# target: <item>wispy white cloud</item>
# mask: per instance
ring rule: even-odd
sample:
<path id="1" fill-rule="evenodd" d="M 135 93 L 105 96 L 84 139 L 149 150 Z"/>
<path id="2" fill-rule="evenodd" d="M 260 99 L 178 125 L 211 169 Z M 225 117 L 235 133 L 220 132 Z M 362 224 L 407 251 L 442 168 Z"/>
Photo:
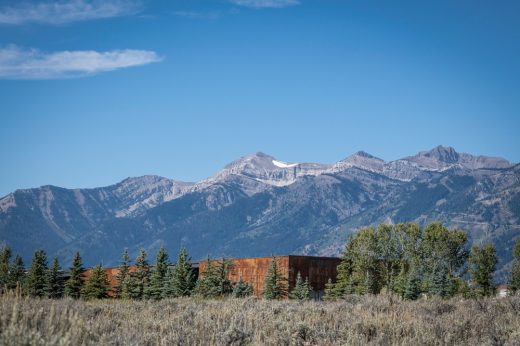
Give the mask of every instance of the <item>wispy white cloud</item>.
<path id="1" fill-rule="evenodd" d="M 34 49 L 25 50 L 13 45 L 0 49 L 0 79 L 52 79 L 84 77 L 102 72 L 111 71 L 124 68 L 143 65 L 161 61 L 162 59 L 155 51 L 124 49 L 126 50 L 115 50 L 103 52 L 93 51 L 63 51 L 47 53 Z"/>
<path id="2" fill-rule="evenodd" d="M 202 12 L 196 11 L 176 11 L 172 13 L 176 16 L 183 17 L 191 19 L 210 19 L 210 20 L 219 18 L 221 14 L 219 11 Z"/>
<path id="3" fill-rule="evenodd" d="M 254 8 L 279 8 L 297 5 L 301 4 L 299 0 L 228 0 L 236 5 Z"/>
<path id="4" fill-rule="evenodd" d="M 141 0 L 54 0 L 52 1 L 46 1 L 32 2 L 22 1 L 16 5 L 0 7 L 0 24 L 9 24 L 14 25 L 34 22 L 38 23 L 57 24 L 64 24 L 72 22 L 108 18 L 136 14 L 142 9 L 142 5 Z"/>

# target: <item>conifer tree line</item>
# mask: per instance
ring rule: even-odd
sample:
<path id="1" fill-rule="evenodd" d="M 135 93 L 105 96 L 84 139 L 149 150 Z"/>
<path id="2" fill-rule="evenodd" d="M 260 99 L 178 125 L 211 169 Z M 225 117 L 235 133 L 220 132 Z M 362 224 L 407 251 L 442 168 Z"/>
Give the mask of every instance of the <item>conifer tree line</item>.
<path id="1" fill-rule="evenodd" d="M 459 294 L 465 297 L 481 297 L 493 295 L 495 288 L 492 277 L 497 261 L 496 251 L 493 245 L 475 245 L 468 251 L 466 233 L 459 230 L 449 230 L 440 223 L 432 223 L 423 228 L 413 222 L 394 225 L 381 224 L 376 228 L 372 227 L 364 228 L 348 239 L 338 271 L 336 284 L 329 281 L 325 290 L 325 299 L 334 300 L 350 294 L 379 294 L 382 290 L 395 293 L 406 299 L 413 300 L 425 295 L 446 298 Z M 518 240 L 514 253 L 516 257 L 510 281 L 511 290 L 519 289 L 520 279 L 520 240 Z M 470 279 L 469 283 L 465 279 L 469 273 Z"/>
<path id="2" fill-rule="evenodd" d="M 433 223 L 423 228 L 414 223 L 363 228 L 348 239 L 341 262 L 337 269 L 337 279 L 334 284 L 330 279 L 325 289 L 325 300 L 340 299 L 350 294 L 377 294 L 383 291 L 392 292 L 412 301 L 424 295 L 446 298 L 459 294 L 465 297 L 481 297 L 494 295 L 495 288 L 492 276 L 497 262 L 496 249 L 491 245 L 467 247 L 467 235 L 459 230 L 450 230 L 439 223 Z M 145 249 L 141 249 L 133 264 L 127 250 L 123 252 L 114 288 L 109 282 L 105 269 L 100 265 L 93 267 L 88 278 L 84 277 L 85 269 L 79 252 L 75 253 L 66 279 L 57 257 L 53 258 L 50 265 L 44 250 L 36 250 L 27 271 L 21 257 L 12 255 L 11 249 L 5 245 L 0 250 L 0 293 L 14 289 L 20 294 L 36 297 L 59 298 L 66 296 L 76 299 L 99 299 L 111 296 L 122 299 L 150 299 L 157 300 L 165 298 L 195 296 L 203 298 L 236 297 L 245 297 L 253 294 L 253 287 L 241 278 L 236 283 L 230 282 L 229 275 L 233 267 L 233 261 L 225 258 L 214 260 L 207 259 L 204 264 L 204 272 L 197 278 L 193 270 L 190 258 L 186 249 L 182 247 L 174 264 L 170 263 L 167 251 L 163 247 L 156 253 L 154 265 L 150 265 Z M 297 273 L 295 287 L 289 292 L 287 279 L 280 271 L 277 258 L 273 256 L 266 274 L 262 295 L 266 299 L 288 298 L 302 300 L 311 299 L 313 290 L 308 280 Z M 514 260 L 509 281 L 509 290 L 515 291 L 520 289 L 520 238 L 513 249 Z"/>

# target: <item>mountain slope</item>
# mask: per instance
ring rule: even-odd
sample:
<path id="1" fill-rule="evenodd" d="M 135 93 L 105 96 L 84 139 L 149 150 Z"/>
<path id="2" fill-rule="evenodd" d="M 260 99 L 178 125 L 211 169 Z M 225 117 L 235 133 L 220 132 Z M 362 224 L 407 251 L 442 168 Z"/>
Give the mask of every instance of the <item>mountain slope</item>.
<path id="1" fill-rule="evenodd" d="M 359 152 L 333 165 L 305 163 L 285 163 L 263 153 L 249 155 L 231 163 L 214 176 L 194 184 L 177 182 L 164 178 L 150 176 L 130 179 L 106 188 L 70 190 L 47 186 L 38 189 L 20 190 L 0 199 L 0 238 L 28 260 L 35 248 L 43 245 L 50 255 L 56 254 L 68 261 L 75 250 L 81 250 L 87 263 L 116 264 L 121 250 L 127 246 L 135 254 L 140 246 L 153 252 L 163 245 L 173 256 L 182 244 L 186 245 L 195 260 L 208 256 L 256 256 L 291 253 L 337 255 L 341 252 L 347 235 L 360 227 L 386 222 L 414 221 L 423 223 L 439 220 L 451 227 L 458 227 L 468 231 L 472 242 L 492 242 L 496 244 L 501 261 L 498 275 L 503 277 L 510 261 L 510 248 L 520 232 L 520 168 L 502 159 L 461 154 L 448 147 L 438 147 L 429 151 L 388 163 L 364 152 Z"/>

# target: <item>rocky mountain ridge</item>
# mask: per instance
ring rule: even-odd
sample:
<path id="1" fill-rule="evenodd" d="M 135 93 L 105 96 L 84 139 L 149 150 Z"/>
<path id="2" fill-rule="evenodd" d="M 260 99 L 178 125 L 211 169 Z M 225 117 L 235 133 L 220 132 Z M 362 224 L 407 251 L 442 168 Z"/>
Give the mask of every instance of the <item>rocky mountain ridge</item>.
<path id="1" fill-rule="evenodd" d="M 358 152 L 332 165 L 309 163 L 287 163 L 263 153 L 249 155 L 232 162 L 212 177 L 196 183 L 187 183 L 156 176 L 129 178 L 112 186 L 90 189 L 67 189 L 51 186 L 16 191 L 0 199 L 0 243 L 8 243 L 28 261 L 35 248 L 43 246 L 48 253 L 69 261 L 72 253 L 78 249 L 84 252 L 87 263 L 116 264 L 121 251 L 125 246 L 135 253 L 141 246 L 153 252 L 163 244 L 174 255 L 181 243 L 187 246 L 196 260 L 208 256 L 251 256 L 277 254 L 306 254 L 339 255 L 348 234 L 363 226 L 386 222 L 416 221 L 422 223 L 438 220 L 467 231 L 472 242 L 495 242 L 501 256 L 500 273 L 506 273 L 510 260 L 509 250 L 520 231 L 520 168 L 503 159 L 457 153 L 453 148 L 440 146 L 399 160 L 387 162 L 364 152 Z"/>

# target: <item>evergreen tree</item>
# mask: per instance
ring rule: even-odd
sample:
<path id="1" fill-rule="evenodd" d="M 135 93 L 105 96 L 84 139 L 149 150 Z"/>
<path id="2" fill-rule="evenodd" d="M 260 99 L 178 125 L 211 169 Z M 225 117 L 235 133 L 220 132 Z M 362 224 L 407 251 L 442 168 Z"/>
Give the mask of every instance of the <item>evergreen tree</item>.
<path id="1" fill-rule="evenodd" d="M 307 300 L 311 299 L 312 288 L 309 283 L 307 277 L 304 282 L 301 276 L 300 272 L 298 272 L 296 281 L 295 286 L 291 292 L 290 291 L 289 297 L 290 299 L 303 300 Z"/>
<path id="2" fill-rule="evenodd" d="M 336 293 L 336 285 L 333 283 L 331 278 L 329 278 L 327 283 L 325 285 L 324 294 L 323 299 L 326 301 L 331 301 L 335 300 L 339 298 Z"/>
<path id="3" fill-rule="evenodd" d="M 123 280 L 122 285 L 121 298 L 126 299 L 138 299 L 142 298 L 140 296 L 139 283 L 136 277 L 136 273 L 134 272 L 130 272 Z"/>
<path id="4" fill-rule="evenodd" d="M 84 283 L 82 277 L 84 271 L 81 257 L 79 252 L 76 253 L 73 259 L 72 265 L 69 271 L 69 278 L 66 282 L 64 291 L 65 295 L 75 299 L 79 299 L 81 295 L 81 291 Z"/>
<path id="5" fill-rule="evenodd" d="M 230 295 L 233 290 L 233 286 L 228 276 L 233 263 L 229 260 L 224 258 L 219 261 L 211 261 L 207 258 L 204 268 L 204 270 L 198 280 L 194 291 L 196 295 L 206 298 L 215 298 Z"/>
<path id="6" fill-rule="evenodd" d="M 341 263 L 337 267 L 337 272 L 336 283 L 332 283 L 331 279 L 329 277 L 329 282 L 326 287 L 324 299 L 327 300 L 333 300 L 338 299 L 343 297 L 347 294 L 353 293 L 353 284 L 352 280 L 353 264 L 354 242 L 352 237 L 350 236 L 347 241 L 344 252 L 342 256 Z"/>
<path id="7" fill-rule="evenodd" d="M 420 287 L 420 276 L 417 269 L 413 268 L 411 270 L 406 283 L 403 298 L 410 300 L 414 300 L 418 298 L 419 297 L 421 292 Z"/>
<path id="8" fill-rule="evenodd" d="M 45 296 L 46 275 L 47 269 L 47 258 L 45 252 L 42 250 L 38 250 L 34 253 L 31 265 L 28 271 L 27 280 L 27 291 L 30 296 L 35 297 L 41 297 Z"/>
<path id="9" fill-rule="evenodd" d="M 0 293 L 6 288 L 8 287 L 9 283 L 9 274 L 10 258 L 12 254 L 11 251 L 10 247 L 6 246 L 5 246 L 0 249 Z"/>
<path id="10" fill-rule="evenodd" d="M 53 264 L 47 271 L 46 276 L 45 291 L 45 295 L 49 298 L 61 298 L 63 295 L 64 287 L 64 283 L 60 265 L 57 257 L 54 257 Z"/>
<path id="11" fill-rule="evenodd" d="M 15 260 L 11 263 L 9 271 L 9 275 L 8 286 L 9 289 L 14 289 L 18 288 L 22 289 L 25 279 L 25 270 L 23 261 L 20 255 L 16 255 Z"/>
<path id="12" fill-rule="evenodd" d="M 250 284 L 243 281 L 242 277 L 241 276 L 239 280 L 235 285 L 233 289 L 232 296 L 232 297 L 237 298 L 241 298 L 245 297 L 250 296 L 253 294 L 253 288 Z"/>
<path id="13" fill-rule="evenodd" d="M 135 285 L 132 284 L 131 287 L 132 292 L 131 293 L 132 298 L 141 299 L 145 297 L 145 292 L 149 284 L 149 275 L 150 277 L 149 269 L 149 265 L 147 259 L 147 255 L 145 250 L 141 249 L 139 254 L 135 261 L 136 267 L 136 271 L 132 277 L 135 278 Z"/>
<path id="14" fill-rule="evenodd" d="M 263 292 L 263 297 L 266 299 L 279 299 L 285 296 L 286 292 L 284 279 L 278 268 L 277 260 L 274 256 L 269 266 L 266 274 L 264 287 Z"/>
<path id="15" fill-rule="evenodd" d="M 513 255 L 515 259 L 512 266 L 512 270 L 510 279 L 509 283 L 510 289 L 514 292 L 520 289 L 520 238 L 519 238 L 516 243 L 513 249 Z"/>
<path id="16" fill-rule="evenodd" d="M 157 252 L 156 257 L 156 262 L 153 270 L 151 274 L 149 284 L 146 289 L 145 294 L 147 298 L 151 298 L 157 300 L 162 298 L 163 294 L 163 289 L 165 285 L 165 279 L 168 269 L 168 256 L 165 249 L 163 247 Z"/>
<path id="17" fill-rule="evenodd" d="M 444 263 L 438 263 L 433 273 L 429 290 L 430 294 L 439 296 L 443 298 L 451 296 L 454 292 L 453 284 L 449 276 L 449 271 L 447 267 Z"/>
<path id="18" fill-rule="evenodd" d="M 191 260 L 186 250 L 183 246 L 180 251 L 174 268 L 169 271 L 165 280 L 164 295 L 166 297 L 177 297 L 190 296 L 195 286 L 195 277 L 192 269 Z"/>
<path id="19" fill-rule="evenodd" d="M 472 286 L 475 296 L 479 297 L 482 296 L 489 296 L 494 294 L 494 286 L 492 276 L 496 266 L 497 260 L 496 251 L 494 246 L 489 244 L 490 245 L 478 246 L 473 246 L 469 258 Z"/>
<path id="20" fill-rule="evenodd" d="M 127 249 L 125 249 L 122 255 L 122 261 L 117 274 L 116 277 L 117 282 L 114 288 L 114 293 L 116 298 L 129 298 L 128 282 L 128 278 L 130 275 L 130 258 Z"/>
<path id="21" fill-rule="evenodd" d="M 110 285 L 108 280 L 107 275 L 104 269 L 101 265 L 96 265 L 92 270 L 91 275 L 87 279 L 81 293 L 82 298 L 86 300 L 95 299 L 100 299 L 108 297 L 109 285 Z"/>

